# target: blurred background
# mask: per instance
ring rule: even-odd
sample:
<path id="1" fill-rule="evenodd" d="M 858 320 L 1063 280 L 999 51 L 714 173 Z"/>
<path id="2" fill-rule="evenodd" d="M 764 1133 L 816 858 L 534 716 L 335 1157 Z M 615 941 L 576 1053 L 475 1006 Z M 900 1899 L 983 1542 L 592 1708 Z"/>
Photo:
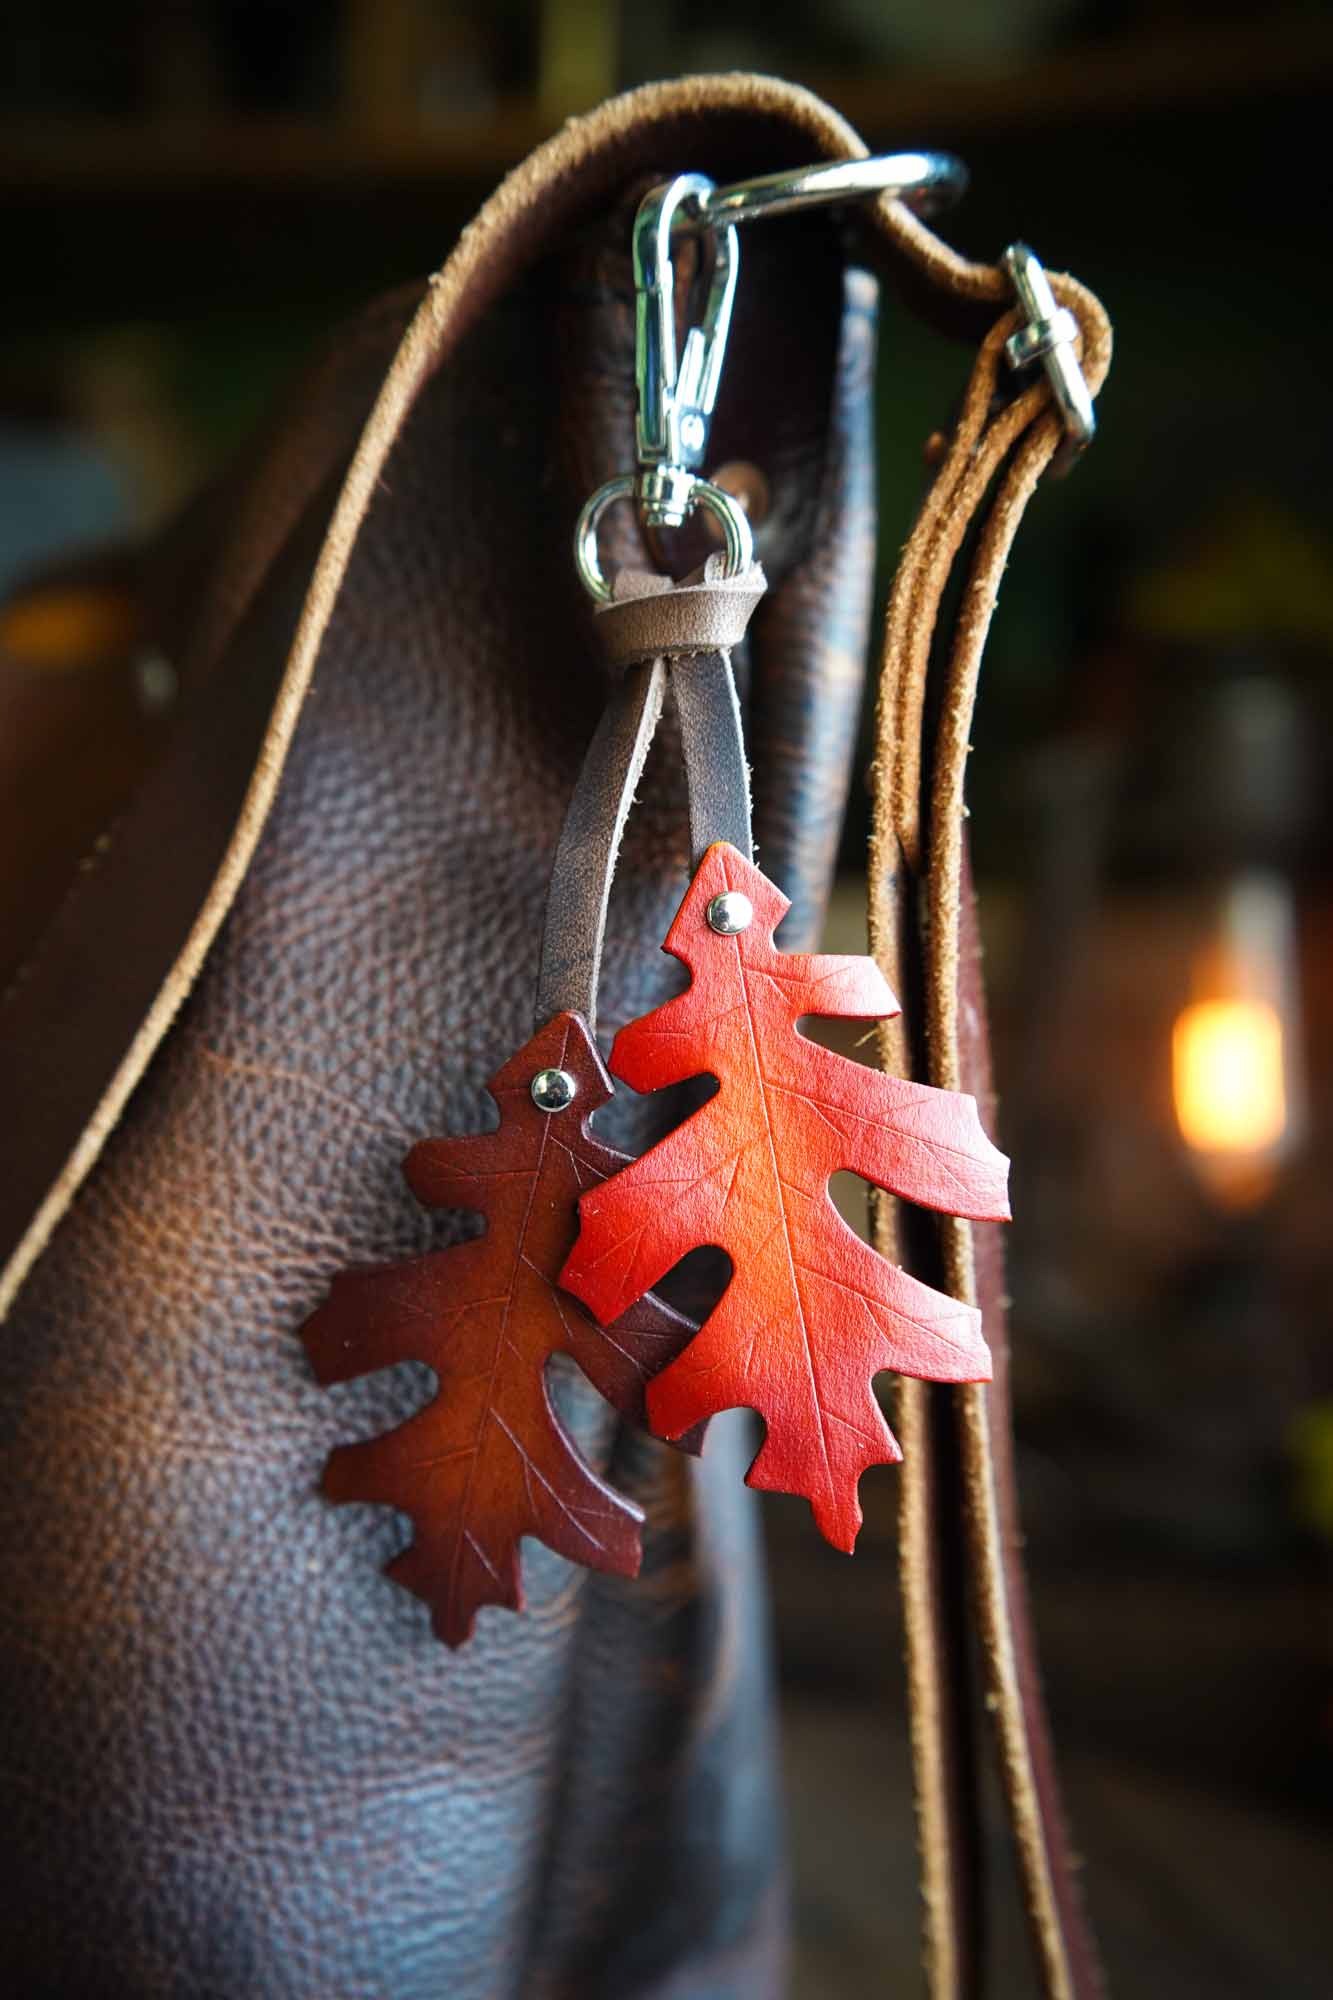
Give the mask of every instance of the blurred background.
<path id="1" fill-rule="evenodd" d="M 1327 1848 L 1333 1744 L 1329 1587 L 1333 1537 L 1333 862 L 1328 795 L 1333 645 L 1332 388 L 1322 303 L 1328 173 L 1312 147 L 1328 116 L 1333 26 L 1322 6 L 1201 6 L 1158 0 L 662 0 L 650 9 L 597 0 L 198 0 L 6 0 L 0 87 L 0 207 L 8 282 L 0 349 L 0 590 L 24 584 L 0 618 L 0 972 L 20 959 L 45 907 L 169 726 L 175 678 L 92 562 L 78 591 L 41 585 L 42 566 L 158 525 L 245 437 L 291 369 L 346 311 L 433 268 L 497 177 L 568 114 L 647 77 L 738 66 L 771 69 L 819 89 L 879 147 L 947 146 L 969 161 L 972 192 L 942 227 L 962 249 L 991 259 L 1018 234 L 1108 302 L 1118 338 L 1096 446 L 1068 481 L 1040 493 L 1022 531 L 985 667 L 971 794 L 1005 1144 L 1017 1159 L 1011 1262 L 1020 1471 L 1040 1636 L 1091 1905 L 1121 1994 L 1301 1997 L 1329 1992 Z M 797 1996 L 917 1990 L 917 1905 L 893 1574 L 894 1474 L 881 1468 L 862 1482 L 868 1525 L 854 1565 L 819 1543 L 802 1503 L 769 1502 L 798 1924 Z M 951 410 L 964 358 L 890 310 L 881 334 L 881 547 L 901 546 L 921 484 L 923 439 Z M 854 800 L 831 933 L 859 949 L 866 803 Z M 996 1834 L 998 1995 L 1032 1990 Z M 18 748 L 58 744 L 61 787 L 26 776 Z"/>

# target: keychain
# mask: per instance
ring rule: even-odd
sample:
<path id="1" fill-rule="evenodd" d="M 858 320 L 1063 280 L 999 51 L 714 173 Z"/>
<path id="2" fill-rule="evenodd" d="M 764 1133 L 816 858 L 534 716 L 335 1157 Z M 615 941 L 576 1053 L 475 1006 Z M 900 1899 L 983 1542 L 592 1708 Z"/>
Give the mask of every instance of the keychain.
<path id="1" fill-rule="evenodd" d="M 522 1608 L 519 1538 L 530 1533 L 578 1564 L 632 1577 L 639 1570 L 641 1513 L 581 1458 L 549 1400 L 545 1364 L 555 1352 L 569 1355 L 622 1418 L 697 1452 L 710 1416 L 741 1404 L 760 1413 L 768 1431 L 747 1482 L 806 1496 L 827 1539 L 850 1551 L 861 1519 L 856 1485 L 864 1467 L 901 1456 L 870 1388 L 880 1369 L 947 1382 L 988 1380 L 991 1364 L 976 1311 L 914 1280 L 859 1239 L 832 1207 L 830 1176 L 845 1168 L 906 1199 L 968 1218 L 1007 1217 L 1006 1163 L 982 1132 L 973 1098 L 880 1075 L 815 1044 L 798 1031 L 804 1016 L 883 1020 L 898 1006 L 871 958 L 783 954 L 772 940 L 788 902 L 753 862 L 748 771 L 731 658 L 765 589 L 746 516 L 731 496 L 701 476 L 740 264 L 737 224 L 817 202 L 887 190 L 922 201 L 959 187 L 962 170 L 941 155 L 906 155 L 825 166 L 717 189 L 701 175 L 684 175 L 645 198 L 634 225 L 640 468 L 594 493 L 578 521 L 574 552 L 617 683 L 589 750 L 556 849 L 542 947 L 533 1036 L 490 1082 L 501 1123 L 493 1134 L 421 1141 L 404 1165 L 411 1189 L 429 1207 L 479 1209 L 488 1225 L 481 1238 L 392 1267 L 342 1275 L 302 1336 L 320 1382 L 343 1382 L 408 1359 L 428 1362 L 440 1381 L 435 1399 L 385 1436 L 336 1448 L 324 1478 L 331 1499 L 393 1505 L 411 1516 L 415 1537 L 388 1573 L 427 1602 L 439 1637 L 459 1646 L 484 1603 Z M 609 895 L 625 821 L 667 695 L 676 708 L 688 789 L 693 879 L 664 945 L 692 974 L 687 991 L 619 1032 L 610 1071 L 640 1092 L 710 1073 L 721 1088 L 633 1164 L 594 1138 L 587 1121 L 613 1090 L 595 1046 L 596 998 Z M 632 496 L 650 528 L 677 527 L 699 507 L 715 517 L 725 548 L 682 582 L 635 569 L 605 581 L 597 538 L 606 508 Z M 733 1275 L 701 1328 L 656 1298 L 650 1287 L 702 1244 L 726 1251 Z M 673 236 L 684 227 L 706 237 L 712 252 L 705 310 L 676 353 Z"/>

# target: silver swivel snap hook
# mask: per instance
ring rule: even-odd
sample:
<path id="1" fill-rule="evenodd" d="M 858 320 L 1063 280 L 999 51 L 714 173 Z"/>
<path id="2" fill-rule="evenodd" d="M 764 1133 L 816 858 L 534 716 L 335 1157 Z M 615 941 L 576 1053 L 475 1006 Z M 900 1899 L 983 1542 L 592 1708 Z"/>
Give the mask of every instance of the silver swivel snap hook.
<path id="1" fill-rule="evenodd" d="M 620 499 L 635 498 L 648 527 L 678 527 L 700 506 L 716 517 L 724 538 L 726 575 L 740 574 L 753 560 L 753 539 L 746 513 L 734 498 L 703 476 L 711 420 L 720 384 L 739 271 L 739 226 L 818 205 L 888 194 L 924 211 L 956 197 L 966 185 L 966 171 L 954 157 L 934 152 L 904 154 L 831 162 L 718 187 L 703 174 L 685 173 L 647 193 L 636 215 L 631 246 L 636 295 L 637 472 L 620 475 L 599 488 L 585 504 L 575 529 L 574 554 L 579 576 L 594 601 L 608 602 L 612 592 L 601 570 L 597 535 L 605 511 Z M 710 262 L 700 318 L 687 331 L 677 355 L 673 242 L 686 232 L 700 237 Z"/>
<path id="2" fill-rule="evenodd" d="M 581 512 L 575 535 L 575 562 L 586 589 L 600 603 L 612 595 L 600 568 L 597 531 L 606 509 L 620 499 L 635 497 L 648 527 L 679 527 L 700 505 L 715 515 L 724 535 L 727 574 L 736 575 L 749 566 L 754 552 L 751 531 L 743 510 L 732 497 L 700 475 L 721 376 L 739 268 L 739 242 L 734 225 L 707 230 L 711 266 L 701 319 L 688 329 L 677 356 L 673 235 L 688 203 L 697 229 L 702 200 L 713 192 L 714 184 L 702 174 L 683 174 L 648 193 L 637 212 L 631 241 L 636 294 L 637 473 L 618 476 L 594 493 Z"/>
<path id="3" fill-rule="evenodd" d="M 1041 360 L 1065 431 L 1065 438 L 1049 469 L 1060 477 L 1093 439 L 1097 423 L 1092 398 L 1076 354 L 1080 328 L 1072 312 L 1056 303 L 1044 266 L 1031 248 L 1020 241 L 1009 246 L 1000 259 L 1027 320 L 1005 343 L 1005 357 L 1012 371 L 1018 372 Z"/>

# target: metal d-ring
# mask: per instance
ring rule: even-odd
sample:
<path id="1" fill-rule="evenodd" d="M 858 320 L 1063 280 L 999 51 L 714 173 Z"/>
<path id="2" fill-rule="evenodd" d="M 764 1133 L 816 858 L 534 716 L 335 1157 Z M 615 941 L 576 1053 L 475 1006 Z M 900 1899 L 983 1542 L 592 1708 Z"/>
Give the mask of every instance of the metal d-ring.
<path id="1" fill-rule="evenodd" d="M 906 152 L 836 161 L 751 178 L 723 187 L 713 187 L 694 198 L 694 224 L 704 223 L 716 229 L 796 212 L 804 208 L 885 195 L 903 202 L 917 213 L 929 213 L 959 198 L 967 190 L 968 170 L 955 156 L 938 152 Z"/>
<path id="2" fill-rule="evenodd" d="M 626 474 L 610 480 L 593 494 L 581 511 L 575 531 L 575 560 L 579 577 L 591 597 L 598 603 L 608 603 L 613 595 L 601 569 L 598 541 L 601 520 L 608 508 L 619 500 L 639 498 L 640 475 Z M 733 496 L 707 480 L 694 475 L 690 482 L 685 512 L 692 512 L 697 506 L 712 514 L 722 528 L 725 550 L 725 576 L 740 575 L 753 561 L 753 536 L 747 516 Z"/>

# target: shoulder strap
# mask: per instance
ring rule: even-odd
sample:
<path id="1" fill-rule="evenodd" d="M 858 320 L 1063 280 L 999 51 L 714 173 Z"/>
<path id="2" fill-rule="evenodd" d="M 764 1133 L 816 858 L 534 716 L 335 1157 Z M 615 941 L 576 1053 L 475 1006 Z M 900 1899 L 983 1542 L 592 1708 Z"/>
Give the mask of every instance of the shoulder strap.
<path id="1" fill-rule="evenodd" d="M 969 1787 L 960 1781 L 960 1584 L 965 1577 L 981 1648 L 984 1702 L 994 1727 L 1006 1800 L 1044 1992 L 1052 2000 L 1088 2000 L 1102 1990 L 1094 1948 L 1083 1917 L 1053 1764 L 1022 1574 L 1010 1435 L 1000 1253 L 993 1229 L 943 1217 L 936 1224 L 945 1289 L 983 1308 L 996 1367 L 994 1383 L 942 1389 L 904 1380 L 898 1385 L 897 1427 L 902 1445 L 900 1545 L 929 1977 L 933 2000 L 949 2000 L 977 1991 L 976 1909 L 965 1887 L 974 1874 Z M 949 451 L 935 477 L 897 573 L 885 628 L 876 733 L 870 905 L 871 944 L 896 992 L 924 994 L 917 1021 L 884 1023 L 880 1044 L 884 1067 L 925 1076 L 933 1084 L 989 1097 L 976 931 L 967 866 L 963 788 L 980 662 L 1003 571 L 1023 510 L 1062 441 L 1062 426 L 1042 385 L 995 409 L 1000 357 L 1019 317 L 1010 312 L 985 337 Z M 1110 365 L 1110 327 L 1098 302 L 1069 278 L 1051 278 L 1056 297 L 1078 320 L 1084 376 L 1095 395 Z M 982 522 L 944 661 L 933 726 L 927 723 L 927 680 L 944 598 L 969 529 Z M 877 1204 L 877 1247 L 894 1250 L 894 1217 Z M 955 1461 L 952 1478 L 941 1476 L 940 1457 Z"/>

